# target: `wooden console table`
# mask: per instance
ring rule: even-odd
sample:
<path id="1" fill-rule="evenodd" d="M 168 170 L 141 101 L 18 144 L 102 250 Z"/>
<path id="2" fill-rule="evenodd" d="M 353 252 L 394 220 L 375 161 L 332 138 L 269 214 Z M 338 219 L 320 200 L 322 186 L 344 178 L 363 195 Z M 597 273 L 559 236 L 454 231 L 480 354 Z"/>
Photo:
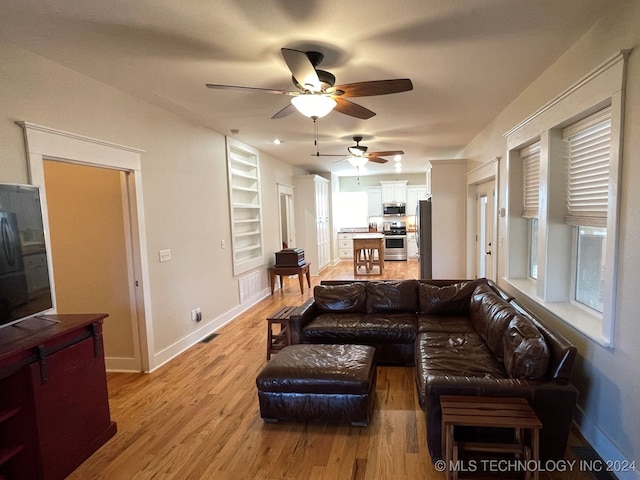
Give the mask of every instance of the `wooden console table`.
<path id="1" fill-rule="evenodd" d="M 384 234 L 367 234 L 357 235 L 353 237 L 354 269 L 354 275 L 361 275 L 358 271 L 360 267 L 364 267 L 366 275 L 382 275 L 384 271 Z M 375 266 L 379 266 L 379 273 L 371 273 Z"/>
<path id="2" fill-rule="evenodd" d="M 116 433 L 116 425 L 110 417 L 102 335 L 102 324 L 107 315 L 101 314 L 80 315 L 50 315 L 30 318 L 19 323 L 0 329 L 0 432 L 0 478 L 17 479 L 62 480 Z"/>
<path id="3" fill-rule="evenodd" d="M 268 267 L 271 292 L 272 296 L 274 292 L 276 274 L 278 275 L 280 280 L 280 287 L 283 287 L 282 277 L 285 275 L 297 275 L 299 282 L 301 295 L 303 292 L 303 276 L 306 276 L 308 286 L 310 289 L 310 273 L 309 271 L 310 263 L 306 262 L 303 266 L 278 266 Z"/>
<path id="4" fill-rule="evenodd" d="M 457 480 L 459 472 L 450 470 L 452 465 L 457 465 L 459 451 L 491 452 L 498 453 L 512 453 L 519 456 L 524 460 L 532 460 L 533 465 L 537 465 L 539 458 L 539 434 L 542 424 L 525 398 L 442 395 L 440 399 L 442 411 L 442 421 L 443 451 L 445 455 L 446 469 L 446 478 Z M 454 437 L 454 429 L 458 426 L 513 429 L 515 441 L 511 443 L 473 442 L 456 441 Z M 525 445 L 523 435 L 528 429 L 531 433 L 531 447 Z M 533 479 L 538 480 L 539 473 L 536 468 L 533 473 Z M 531 471 L 526 471 L 526 479 L 531 478 Z"/>

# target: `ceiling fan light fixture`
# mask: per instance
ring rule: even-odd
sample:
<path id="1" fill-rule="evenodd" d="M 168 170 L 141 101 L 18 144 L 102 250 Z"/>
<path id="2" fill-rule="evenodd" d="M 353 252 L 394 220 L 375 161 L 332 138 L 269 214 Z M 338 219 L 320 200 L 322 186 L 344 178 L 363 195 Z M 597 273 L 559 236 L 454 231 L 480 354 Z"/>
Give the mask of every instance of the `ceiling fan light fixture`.
<path id="1" fill-rule="evenodd" d="M 368 161 L 369 160 L 365 157 L 361 156 L 352 156 L 354 157 L 350 157 L 347 159 L 350 164 L 354 167 L 359 168 L 363 167 Z"/>
<path id="2" fill-rule="evenodd" d="M 325 116 L 333 110 L 337 104 L 335 100 L 329 96 L 324 95 L 305 94 L 296 96 L 291 99 L 291 102 L 298 111 L 309 118 L 321 118 Z"/>
<path id="3" fill-rule="evenodd" d="M 358 157 L 363 157 L 367 151 L 367 147 L 358 145 L 354 146 L 352 146 L 348 147 L 348 150 L 351 155 Z"/>

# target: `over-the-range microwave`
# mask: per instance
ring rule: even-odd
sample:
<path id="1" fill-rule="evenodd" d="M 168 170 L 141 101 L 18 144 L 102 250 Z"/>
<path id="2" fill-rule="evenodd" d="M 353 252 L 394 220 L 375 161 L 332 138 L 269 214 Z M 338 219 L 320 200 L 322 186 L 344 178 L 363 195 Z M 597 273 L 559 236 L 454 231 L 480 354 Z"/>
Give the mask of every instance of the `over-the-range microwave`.
<path id="1" fill-rule="evenodd" d="M 404 216 L 406 213 L 406 203 L 392 202 L 394 203 L 384 203 L 382 208 L 384 216 Z"/>

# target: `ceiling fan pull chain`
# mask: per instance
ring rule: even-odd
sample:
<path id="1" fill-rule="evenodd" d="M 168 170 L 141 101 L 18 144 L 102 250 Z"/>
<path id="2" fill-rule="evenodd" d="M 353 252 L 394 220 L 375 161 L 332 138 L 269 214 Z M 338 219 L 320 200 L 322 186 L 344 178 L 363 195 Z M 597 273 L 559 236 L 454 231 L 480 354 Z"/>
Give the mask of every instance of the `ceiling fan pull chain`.
<path id="1" fill-rule="evenodd" d="M 318 157 L 320 156 L 319 152 L 318 143 L 318 132 L 317 117 L 311 117 L 313 118 L 314 126 L 314 144 L 316 148 L 316 156 Z"/>

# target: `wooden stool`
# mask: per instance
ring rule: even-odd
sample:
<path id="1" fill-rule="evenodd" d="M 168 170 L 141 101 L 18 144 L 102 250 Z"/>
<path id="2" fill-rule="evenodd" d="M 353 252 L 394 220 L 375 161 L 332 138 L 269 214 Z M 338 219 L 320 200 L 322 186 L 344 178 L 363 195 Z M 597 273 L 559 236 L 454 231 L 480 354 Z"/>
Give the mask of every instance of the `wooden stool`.
<path id="1" fill-rule="evenodd" d="M 272 353 L 277 353 L 287 346 L 291 344 L 291 334 L 289 324 L 290 314 L 298 307 L 292 306 L 286 306 L 267 318 L 268 323 L 267 338 L 267 360 L 270 360 Z M 280 329 L 274 332 L 274 325 L 279 325 Z"/>
<path id="2" fill-rule="evenodd" d="M 539 458 L 539 434 L 542 424 L 525 398 L 514 398 L 448 395 L 442 395 L 440 399 L 442 411 L 442 429 L 446 467 L 446 478 L 457 480 L 458 476 L 457 470 L 451 471 L 451 465 L 457 465 L 459 451 L 467 451 L 501 453 L 511 453 L 522 457 L 524 461 L 532 460 L 537 466 Z M 481 427 L 494 428 L 509 428 L 514 430 L 515 441 L 510 443 L 476 442 L 455 441 L 454 428 L 458 426 Z M 531 447 L 524 445 L 523 433 L 527 430 L 531 430 Z M 538 480 L 539 474 L 536 468 L 533 473 L 533 479 Z M 526 478 L 531 479 L 531 471 L 526 471 Z"/>

